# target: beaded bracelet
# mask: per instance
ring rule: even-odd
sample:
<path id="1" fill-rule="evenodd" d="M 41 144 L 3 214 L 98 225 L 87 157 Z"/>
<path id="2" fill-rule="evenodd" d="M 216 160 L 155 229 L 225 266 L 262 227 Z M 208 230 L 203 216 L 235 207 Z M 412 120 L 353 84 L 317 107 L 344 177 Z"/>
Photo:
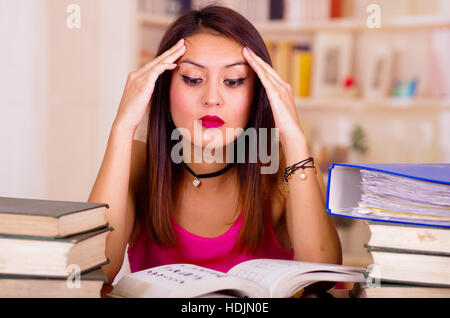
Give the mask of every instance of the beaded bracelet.
<path id="1" fill-rule="evenodd" d="M 304 169 L 309 168 L 313 168 L 315 169 L 313 157 L 310 157 L 297 163 L 293 165 L 286 167 L 284 172 L 285 190 L 287 193 L 289 190 L 288 183 L 288 179 L 292 177 L 292 176 L 298 169 L 302 169 L 302 174 L 301 172 L 300 179 L 305 180 L 307 176 L 304 170 Z M 312 163 L 309 166 L 308 163 Z M 317 171 L 314 172 L 317 173 Z"/>

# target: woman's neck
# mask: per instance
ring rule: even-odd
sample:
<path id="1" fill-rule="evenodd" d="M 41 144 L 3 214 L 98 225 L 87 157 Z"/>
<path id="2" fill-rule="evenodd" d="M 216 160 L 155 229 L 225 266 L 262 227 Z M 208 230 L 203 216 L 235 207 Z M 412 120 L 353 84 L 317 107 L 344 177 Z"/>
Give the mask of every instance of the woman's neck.
<path id="1" fill-rule="evenodd" d="M 203 149 L 191 144 L 191 152 L 183 152 L 183 159 L 187 166 L 197 175 L 212 173 L 217 172 L 227 167 L 233 160 L 229 158 L 230 151 L 226 151 L 226 147 L 218 149 Z M 230 180 L 236 178 L 236 169 L 233 167 L 221 175 L 209 178 L 200 178 L 200 187 L 204 189 L 208 188 L 212 190 L 219 188 L 227 184 L 229 184 Z M 189 182 L 192 186 L 193 177 L 186 169 L 185 171 L 184 180 Z"/>

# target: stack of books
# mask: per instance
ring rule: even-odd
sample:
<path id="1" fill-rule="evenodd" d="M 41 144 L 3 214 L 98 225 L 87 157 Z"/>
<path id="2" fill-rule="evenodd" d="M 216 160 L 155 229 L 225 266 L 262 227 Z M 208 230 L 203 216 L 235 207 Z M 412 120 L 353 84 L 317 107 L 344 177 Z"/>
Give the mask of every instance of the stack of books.
<path id="1" fill-rule="evenodd" d="M 367 269 L 367 282 L 361 285 L 359 297 L 450 297 L 450 164 L 333 164 L 329 171 L 327 209 L 331 214 L 368 220 L 367 221 L 371 236 L 366 248 L 373 258 L 373 264 Z"/>
<path id="2" fill-rule="evenodd" d="M 0 297 L 81 297 L 85 298 L 100 297 L 103 284 L 107 281 L 106 276 L 100 268 L 109 262 L 105 256 L 105 243 L 108 232 L 112 230 L 106 221 L 105 214 L 108 204 L 80 202 L 44 200 L 18 198 L 0 197 Z"/>
<path id="3" fill-rule="evenodd" d="M 362 286 L 360 297 L 450 297 L 450 229 L 441 227 L 412 225 L 408 224 L 397 224 L 386 222 L 380 222 L 368 221 L 371 236 L 367 247 L 373 258 L 374 263 L 368 272 L 368 282 Z"/>

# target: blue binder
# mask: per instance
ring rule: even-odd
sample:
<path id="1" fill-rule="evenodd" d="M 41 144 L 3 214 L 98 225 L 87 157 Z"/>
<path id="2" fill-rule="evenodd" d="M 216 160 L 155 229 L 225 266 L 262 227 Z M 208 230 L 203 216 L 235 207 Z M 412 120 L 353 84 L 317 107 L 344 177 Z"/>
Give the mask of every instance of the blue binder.
<path id="1" fill-rule="evenodd" d="M 450 228 L 450 219 L 436 220 L 431 220 L 417 219 L 402 217 L 393 217 L 388 219 L 371 214 L 366 216 L 353 213 L 351 211 L 353 207 L 357 207 L 362 192 L 360 186 L 360 169 L 371 170 L 404 177 L 420 180 L 443 184 L 450 185 L 450 163 L 434 163 L 412 164 L 390 163 L 354 164 L 332 163 L 328 172 L 328 177 L 326 207 L 328 214 L 359 219 L 417 225 L 428 226 L 437 226 Z"/>

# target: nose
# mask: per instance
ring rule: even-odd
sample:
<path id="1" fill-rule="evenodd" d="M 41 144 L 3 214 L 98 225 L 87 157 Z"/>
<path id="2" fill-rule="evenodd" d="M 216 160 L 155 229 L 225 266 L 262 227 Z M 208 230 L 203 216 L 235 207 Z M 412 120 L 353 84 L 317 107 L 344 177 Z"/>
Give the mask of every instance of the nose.
<path id="1" fill-rule="evenodd" d="M 215 106 L 220 106 L 224 103 L 223 102 L 222 96 L 219 87 L 219 85 L 216 85 L 212 80 L 211 82 L 206 88 L 205 94 L 204 95 L 203 102 L 204 106 L 208 107 Z"/>

